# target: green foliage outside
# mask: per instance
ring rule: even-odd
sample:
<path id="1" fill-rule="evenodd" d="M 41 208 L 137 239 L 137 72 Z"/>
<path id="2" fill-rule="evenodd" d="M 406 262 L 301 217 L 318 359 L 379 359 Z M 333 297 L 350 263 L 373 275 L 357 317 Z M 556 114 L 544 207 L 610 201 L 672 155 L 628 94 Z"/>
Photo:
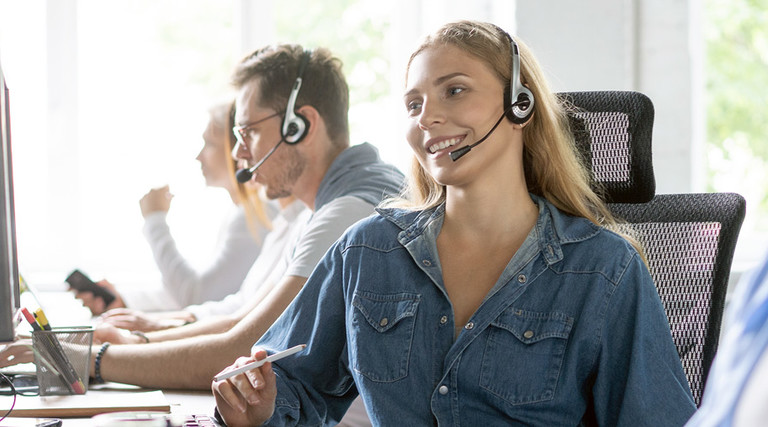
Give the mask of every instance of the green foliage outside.
<path id="1" fill-rule="evenodd" d="M 705 11 L 706 62 L 704 71 L 706 78 L 707 149 L 708 163 L 707 185 L 709 191 L 734 191 L 743 194 L 750 204 L 758 204 L 749 208 L 756 214 L 755 225 L 762 230 L 768 230 L 768 2 L 761 0 L 707 0 Z"/>
<path id="2" fill-rule="evenodd" d="M 289 2 L 273 3 L 276 30 L 281 42 L 297 42 L 307 47 L 328 47 L 344 64 L 343 69 L 350 85 L 350 104 L 373 102 L 389 93 L 389 66 L 387 53 L 389 49 L 385 42 L 385 36 L 389 27 L 388 5 L 378 0 L 340 0 L 323 2 L 314 0 L 296 0 Z"/>

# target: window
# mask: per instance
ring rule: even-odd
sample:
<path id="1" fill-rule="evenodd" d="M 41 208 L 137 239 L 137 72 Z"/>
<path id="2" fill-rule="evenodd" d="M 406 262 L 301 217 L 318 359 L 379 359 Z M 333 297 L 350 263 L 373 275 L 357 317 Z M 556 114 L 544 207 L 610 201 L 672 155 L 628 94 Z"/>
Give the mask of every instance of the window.
<path id="1" fill-rule="evenodd" d="M 749 0 L 707 0 L 705 10 L 706 62 L 704 68 L 706 82 L 707 191 L 737 192 L 747 199 L 747 213 L 740 235 L 734 262 L 734 270 L 748 268 L 758 262 L 767 249 L 768 233 L 768 144 L 765 139 L 768 134 L 768 104 L 766 100 L 768 85 L 768 4 Z"/>

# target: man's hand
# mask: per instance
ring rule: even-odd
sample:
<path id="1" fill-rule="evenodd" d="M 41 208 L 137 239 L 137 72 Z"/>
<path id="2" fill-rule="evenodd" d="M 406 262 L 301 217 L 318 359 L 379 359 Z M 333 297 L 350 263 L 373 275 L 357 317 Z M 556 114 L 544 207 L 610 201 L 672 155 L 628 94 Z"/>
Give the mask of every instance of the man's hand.
<path id="1" fill-rule="evenodd" d="M 149 332 L 182 326 L 195 320 L 195 317 L 191 313 L 183 311 L 154 313 L 145 313 L 141 311 L 124 308 L 116 308 L 108 311 L 101 315 L 102 322 L 108 323 L 120 328 L 135 331 Z"/>
<path id="2" fill-rule="evenodd" d="M 0 368 L 14 365 L 22 363 L 30 363 L 34 361 L 34 356 L 31 339 L 17 339 L 16 341 L 6 344 L 0 344 Z"/>
<path id="3" fill-rule="evenodd" d="M 146 341 L 142 338 L 140 336 L 132 334 L 129 330 L 117 328 L 113 325 L 106 323 L 101 323 L 94 328 L 94 343 L 99 344 L 106 342 L 110 342 L 112 344 L 144 344 Z"/>

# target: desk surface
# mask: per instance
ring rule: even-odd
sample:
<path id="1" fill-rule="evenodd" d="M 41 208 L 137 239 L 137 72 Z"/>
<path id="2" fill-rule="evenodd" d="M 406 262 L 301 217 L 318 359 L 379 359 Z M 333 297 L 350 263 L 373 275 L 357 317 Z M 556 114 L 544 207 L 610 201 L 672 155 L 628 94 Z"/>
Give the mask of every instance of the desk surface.
<path id="1" fill-rule="evenodd" d="M 183 415 L 196 414 L 201 414 L 212 415 L 215 402 L 212 394 L 208 391 L 189 391 L 167 390 L 163 392 L 165 400 L 170 406 L 171 413 Z M 89 416 L 84 418 L 63 418 L 63 427 L 92 426 L 93 424 Z M 123 392 L 112 390 L 89 390 L 85 396 L 95 397 L 111 393 L 121 393 Z"/>

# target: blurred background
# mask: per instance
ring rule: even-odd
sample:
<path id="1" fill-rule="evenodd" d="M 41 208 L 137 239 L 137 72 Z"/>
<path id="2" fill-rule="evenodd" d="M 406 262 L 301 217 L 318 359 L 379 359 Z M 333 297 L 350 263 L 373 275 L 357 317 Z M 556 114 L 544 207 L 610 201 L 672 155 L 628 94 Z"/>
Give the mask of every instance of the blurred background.
<path id="1" fill-rule="evenodd" d="M 297 42 L 309 47 L 326 46 L 342 59 L 351 90 L 350 119 L 353 143 L 372 142 L 386 159 L 407 171 L 411 156 L 401 130 L 405 116 L 401 98 L 405 64 L 414 44 L 443 23 L 461 18 L 492 21 L 529 44 L 547 71 L 555 91 L 608 90 L 638 90 L 649 96 L 655 104 L 654 159 L 658 193 L 733 191 L 746 197 L 748 210 L 733 265 L 734 276 L 758 262 L 768 240 L 768 119 L 768 2 L 757 0 L 445 0 L 292 0 L 0 0 L 0 61 L 10 89 L 13 138 L 18 249 L 21 272 L 32 283 L 59 283 L 77 266 L 96 279 L 106 277 L 118 284 L 143 283 L 159 277 L 142 234 L 138 200 L 149 188 L 169 184 L 175 196 L 168 220 L 181 251 L 193 262 L 204 263 L 211 255 L 217 230 L 211 227 L 230 205 L 225 191 L 206 188 L 195 157 L 201 147 L 208 106 L 234 95 L 228 81 L 231 69 L 241 57 L 270 42 Z"/>

